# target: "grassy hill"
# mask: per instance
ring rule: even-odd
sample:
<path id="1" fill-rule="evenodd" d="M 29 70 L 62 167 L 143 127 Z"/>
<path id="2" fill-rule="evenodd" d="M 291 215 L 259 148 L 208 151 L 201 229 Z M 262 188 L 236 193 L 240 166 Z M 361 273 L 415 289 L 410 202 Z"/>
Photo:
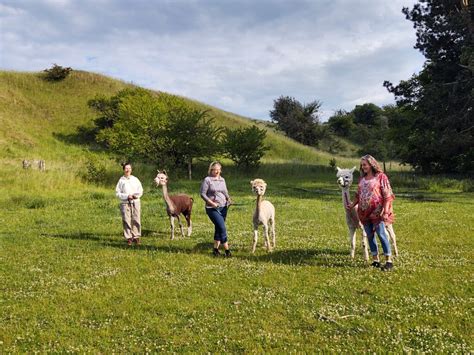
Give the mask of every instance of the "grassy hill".
<path id="1" fill-rule="evenodd" d="M 25 73 L 0 71 L 0 157 L 12 160 L 35 157 L 53 161 L 74 162 L 83 155 L 83 147 L 66 143 L 57 137 L 73 134 L 79 126 L 90 125 L 95 114 L 87 105 L 87 101 L 97 95 L 113 96 L 117 91 L 132 85 L 124 82 L 89 72 L 75 71 L 63 81 L 55 83 L 43 81 L 39 73 Z M 268 128 L 267 144 L 271 147 L 265 158 L 265 162 L 282 162 L 290 160 L 305 163 L 327 165 L 332 156 L 328 153 L 304 146 Z M 202 109 L 209 109 L 217 124 L 228 127 L 246 126 L 255 123 L 255 121 L 192 100 L 188 101 Z M 338 158 L 341 163 L 352 163 L 354 159 Z M 265 123 L 259 122 L 260 126 L 265 127 Z"/>
<path id="2" fill-rule="evenodd" d="M 461 181 L 400 174 L 389 175 L 396 195 L 394 203 L 399 254 L 393 272 L 385 273 L 366 265 L 359 245 L 355 260 L 350 260 L 345 216 L 334 172 L 328 166 L 329 155 L 296 143 L 277 133 L 269 131 L 271 150 L 258 174 L 268 182 L 266 196 L 276 208 L 277 249 L 271 253 L 264 251 L 261 232 L 257 252 L 252 256 L 250 250 L 253 234 L 250 220 L 256 203 L 248 182 L 254 175 L 240 173 L 230 165 L 223 167 L 230 193 L 236 204 L 230 208 L 227 223 L 233 258 L 215 258 L 210 255 L 213 230 L 198 194 L 200 181 L 171 178 L 170 191 L 188 193 L 194 197 L 192 237 L 169 240 L 169 225 L 161 193 L 151 182 L 155 167 L 135 165 L 134 172 L 143 182 L 145 192 L 142 201 L 142 246 L 129 248 L 123 241 L 120 216 L 113 188 L 121 172 L 105 151 L 90 151 L 89 146 L 64 139 L 82 125 L 89 125 L 95 114 L 87 108 L 86 101 L 97 94 L 112 95 L 129 84 L 91 73 L 75 72 L 62 83 L 45 83 L 34 73 L 0 72 L 0 176 L 3 204 L 0 222 L 0 353 L 143 353 L 147 352 L 248 353 L 363 353 L 410 352 L 473 353 L 472 263 L 474 216 L 468 207 L 473 204 L 474 196 Z M 98 182 L 89 182 L 80 177 L 90 156 L 107 163 L 107 176 Z M 230 126 L 247 125 L 252 121 L 211 107 L 218 123 Z M 21 169 L 22 158 L 42 158 L 46 160 L 46 172 Z M 354 165 L 358 161 L 336 157 L 344 165 Z M 203 166 L 196 176 L 201 177 L 205 171 Z"/>

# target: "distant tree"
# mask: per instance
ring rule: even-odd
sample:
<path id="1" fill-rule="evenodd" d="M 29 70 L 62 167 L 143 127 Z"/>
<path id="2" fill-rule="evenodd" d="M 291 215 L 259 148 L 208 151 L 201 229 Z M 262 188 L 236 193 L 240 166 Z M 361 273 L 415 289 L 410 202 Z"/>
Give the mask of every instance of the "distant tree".
<path id="1" fill-rule="evenodd" d="M 165 142 L 163 134 L 167 120 L 166 116 L 168 108 L 164 103 L 156 99 L 156 97 L 146 90 L 142 89 L 128 89 L 118 93 L 118 94 L 108 100 L 99 100 L 94 102 L 101 102 L 100 106 L 88 104 L 103 115 L 95 120 L 98 130 L 96 137 L 97 141 L 118 154 L 120 158 L 138 160 L 145 160 L 151 162 L 163 161 L 164 156 L 162 152 L 162 148 Z"/>
<path id="2" fill-rule="evenodd" d="M 44 70 L 45 74 L 44 78 L 48 81 L 54 81 L 52 82 L 64 80 L 70 73 L 73 69 L 69 67 L 63 67 L 56 64 L 52 64 L 54 65 L 50 68 Z"/>
<path id="3" fill-rule="evenodd" d="M 406 134 L 397 134 L 397 143 L 407 146 L 402 151 L 402 160 L 425 172 L 460 172 L 465 173 L 474 171 L 474 28 L 474 8 L 472 1 L 442 0 L 421 0 L 410 9 L 404 7 L 402 11 L 408 20 L 412 21 L 416 32 L 417 39 L 415 47 L 425 56 L 426 61 L 422 70 L 407 80 L 402 81 L 396 86 L 386 81 L 383 85 L 394 95 L 399 107 L 405 109 L 406 116 L 397 118 L 398 124 L 404 126 L 399 130 Z"/>
<path id="4" fill-rule="evenodd" d="M 286 96 L 282 96 L 274 101 L 274 108 L 270 112 L 270 116 L 273 122 L 275 122 L 278 128 L 284 132 L 290 137 L 301 143 L 312 146 L 318 143 L 318 134 L 317 129 L 319 125 L 319 110 L 322 103 L 316 100 L 308 104 L 303 105 L 293 97 Z"/>
<path id="5" fill-rule="evenodd" d="M 382 109 L 378 106 L 372 103 L 364 103 L 366 104 L 356 106 L 351 113 L 352 113 L 353 117 L 353 122 L 356 124 L 362 124 L 368 126 L 375 126 L 380 124 L 380 117 L 382 113 Z"/>
<path id="6" fill-rule="evenodd" d="M 163 134 L 165 138 L 165 142 L 163 150 L 166 154 L 173 159 L 176 165 L 183 165 L 187 167 L 188 174 L 188 178 L 192 180 L 192 168 L 194 159 L 203 158 L 210 158 L 221 151 L 221 146 L 220 141 L 223 128 L 215 126 L 213 118 L 209 118 L 208 111 L 203 111 L 187 107 L 182 107 L 172 110 L 168 114 L 168 121 L 165 126 Z"/>
<path id="7" fill-rule="evenodd" d="M 261 159 L 269 148 L 264 142 L 267 134 L 266 130 L 258 128 L 255 124 L 249 127 L 234 129 L 226 129 L 223 144 L 224 154 L 236 163 L 237 166 L 246 168 L 246 169 L 258 167 Z"/>
<path id="8" fill-rule="evenodd" d="M 351 133 L 354 128 L 354 117 L 352 113 L 349 113 L 343 110 L 337 110 L 328 120 L 328 124 L 332 131 L 336 134 L 343 137 L 348 137 Z"/>

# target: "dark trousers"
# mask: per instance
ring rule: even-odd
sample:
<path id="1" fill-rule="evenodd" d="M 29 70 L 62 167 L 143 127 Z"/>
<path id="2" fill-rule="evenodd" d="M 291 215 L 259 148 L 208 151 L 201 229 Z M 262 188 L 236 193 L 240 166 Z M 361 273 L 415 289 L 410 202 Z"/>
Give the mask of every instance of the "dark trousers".
<path id="1" fill-rule="evenodd" d="M 219 241 L 223 244 L 227 242 L 227 232 L 225 224 L 227 213 L 227 207 L 220 207 L 218 208 L 206 208 L 206 212 L 209 218 L 215 226 L 214 240 Z"/>

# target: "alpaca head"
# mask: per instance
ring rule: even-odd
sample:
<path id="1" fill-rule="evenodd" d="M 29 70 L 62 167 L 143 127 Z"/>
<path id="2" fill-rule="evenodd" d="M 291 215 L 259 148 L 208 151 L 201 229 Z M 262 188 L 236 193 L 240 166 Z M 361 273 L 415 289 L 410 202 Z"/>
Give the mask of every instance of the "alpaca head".
<path id="1" fill-rule="evenodd" d="M 337 168 L 337 181 L 338 185 L 342 188 L 348 188 L 352 185 L 353 179 L 353 173 L 357 167 L 353 167 L 352 169 L 342 169 L 338 167 Z"/>
<path id="2" fill-rule="evenodd" d="M 252 191 L 259 196 L 263 196 L 265 193 L 267 185 L 264 180 L 260 179 L 254 179 L 256 180 L 252 180 L 250 183 L 252 187 Z"/>
<path id="3" fill-rule="evenodd" d="M 154 180 L 157 185 L 160 186 L 167 185 L 168 181 L 168 177 L 166 172 L 165 170 L 161 171 L 159 170 L 156 172 L 158 172 Z"/>

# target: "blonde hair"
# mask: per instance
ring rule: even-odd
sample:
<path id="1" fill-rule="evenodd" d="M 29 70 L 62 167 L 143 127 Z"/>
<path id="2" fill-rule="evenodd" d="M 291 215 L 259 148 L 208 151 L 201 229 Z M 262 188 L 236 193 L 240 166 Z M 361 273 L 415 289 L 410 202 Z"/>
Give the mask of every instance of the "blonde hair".
<path id="1" fill-rule="evenodd" d="M 208 175 L 210 175 L 212 170 L 214 166 L 219 165 L 219 166 L 222 170 L 222 164 L 218 161 L 213 161 L 209 166 L 208 171 Z"/>
<path id="2" fill-rule="evenodd" d="M 376 159 L 372 156 L 368 154 L 361 157 L 361 160 L 365 160 L 371 167 L 373 174 L 375 175 L 378 173 L 383 172 L 379 165 L 379 164 Z M 367 175 L 362 169 L 362 164 L 360 164 L 360 175 L 363 177 Z"/>

